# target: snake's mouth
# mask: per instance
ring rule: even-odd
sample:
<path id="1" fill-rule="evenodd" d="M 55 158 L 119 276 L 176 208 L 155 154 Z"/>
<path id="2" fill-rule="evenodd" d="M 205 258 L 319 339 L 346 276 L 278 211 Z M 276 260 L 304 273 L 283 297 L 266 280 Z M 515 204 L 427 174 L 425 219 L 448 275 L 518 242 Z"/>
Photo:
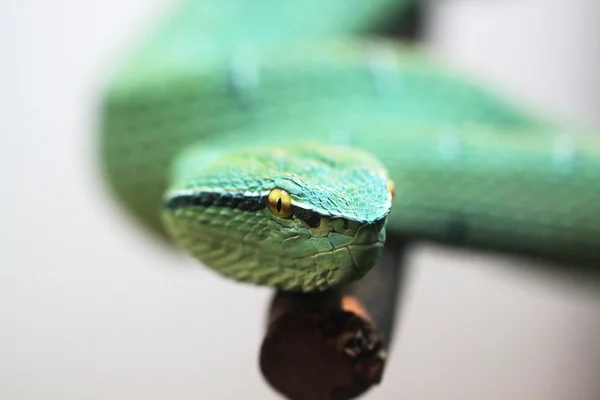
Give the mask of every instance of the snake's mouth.
<path id="1" fill-rule="evenodd" d="M 363 277 L 378 261 L 384 245 L 386 236 L 385 228 L 385 218 L 373 223 L 365 224 L 360 225 L 352 238 L 352 242 L 344 246 L 333 249 L 335 262 L 327 272 L 326 277 L 327 285 L 331 288 L 338 287 L 352 282 Z M 349 254 L 349 259 L 341 255 L 345 253 Z M 336 235 L 333 231 L 330 237 Z"/>
<path id="2" fill-rule="evenodd" d="M 286 218 L 277 218 L 266 208 L 264 198 L 257 199 L 202 193 L 192 195 L 186 194 L 168 197 L 164 211 L 164 220 L 168 231 L 176 243 L 191 253 L 205 265 L 235 280 L 293 291 L 312 292 L 339 287 L 361 278 L 375 265 L 381 254 L 385 238 L 385 223 L 387 215 L 372 222 L 359 221 L 319 214 L 296 206 L 293 216 Z"/>

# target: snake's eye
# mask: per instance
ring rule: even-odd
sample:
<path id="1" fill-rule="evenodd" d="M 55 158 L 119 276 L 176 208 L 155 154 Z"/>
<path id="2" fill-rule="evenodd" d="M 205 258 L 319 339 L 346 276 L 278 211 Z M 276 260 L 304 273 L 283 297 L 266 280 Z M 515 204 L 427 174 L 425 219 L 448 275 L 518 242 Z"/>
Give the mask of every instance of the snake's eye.
<path id="1" fill-rule="evenodd" d="M 271 190 L 267 198 L 267 205 L 270 212 L 274 215 L 281 218 L 286 218 L 290 217 L 293 213 L 293 206 L 291 202 L 291 198 L 290 194 L 285 191 L 278 188 Z"/>
<path id="2" fill-rule="evenodd" d="M 396 195 L 396 191 L 394 182 L 390 179 L 388 179 L 387 183 L 388 189 L 392 197 L 392 201 L 394 201 Z"/>

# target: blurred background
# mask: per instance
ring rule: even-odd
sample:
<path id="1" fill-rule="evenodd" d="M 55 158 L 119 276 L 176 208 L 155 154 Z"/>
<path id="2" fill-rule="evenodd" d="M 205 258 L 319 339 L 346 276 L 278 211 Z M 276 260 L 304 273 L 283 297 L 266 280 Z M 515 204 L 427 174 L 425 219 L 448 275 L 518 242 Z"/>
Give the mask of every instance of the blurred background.
<path id="1" fill-rule="evenodd" d="M 116 59 L 174 2 L 170 1 L 124 0 L 84 1 L 0 0 L 0 203 L 0 399 L 278 399 L 256 367 L 271 290 L 226 281 L 191 260 L 167 250 L 139 230 L 110 199 L 100 181 L 95 163 L 97 96 Z M 534 269 L 532 264 L 515 258 L 454 251 L 424 244 L 411 248 L 407 291 L 400 311 L 394 346 L 382 385 L 367 393 L 367 399 L 451 399 L 598 400 L 600 391 L 600 292 Z M 600 3 L 596 0 L 439 0 L 430 2 L 425 10 L 423 32 L 427 50 L 535 106 L 558 119 L 600 126 Z"/>

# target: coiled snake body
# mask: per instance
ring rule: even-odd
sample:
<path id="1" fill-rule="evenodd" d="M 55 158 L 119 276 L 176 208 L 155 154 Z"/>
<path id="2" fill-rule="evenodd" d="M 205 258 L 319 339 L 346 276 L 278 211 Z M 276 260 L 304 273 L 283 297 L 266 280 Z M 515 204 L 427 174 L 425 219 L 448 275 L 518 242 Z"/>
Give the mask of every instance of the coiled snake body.
<path id="1" fill-rule="evenodd" d="M 426 59 L 416 50 L 377 36 L 377 28 L 406 4 L 399 0 L 268 1 L 270 0 L 187 1 L 131 54 L 112 81 L 104 98 L 101 159 L 107 181 L 118 200 L 149 230 L 181 246 L 206 265 L 233 279 L 290 290 L 313 291 L 340 286 L 360 278 L 377 262 L 388 230 L 410 239 L 421 239 L 528 254 L 579 264 L 597 265 L 600 261 L 600 141 L 529 114 L 509 102 Z"/>

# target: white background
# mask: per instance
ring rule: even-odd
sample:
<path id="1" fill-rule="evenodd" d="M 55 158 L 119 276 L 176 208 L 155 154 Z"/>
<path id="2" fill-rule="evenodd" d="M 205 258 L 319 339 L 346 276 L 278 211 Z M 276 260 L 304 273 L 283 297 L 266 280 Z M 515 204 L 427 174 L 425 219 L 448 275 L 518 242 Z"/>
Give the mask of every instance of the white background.
<path id="1" fill-rule="evenodd" d="M 0 399 L 278 399 L 263 381 L 256 364 L 270 290 L 227 282 L 182 256 L 166 251 L 131 224 L 105 195 L 94 165 L 96 94 L 114 58 L 136 38 L 131 34 L 158 16 L 168 1 L 0 0 L 0 252 Z M 451 399 L 594 400 L 600 397 L 600 293 L 531 270 L 523 261 L 419 246 L 410 254 L 410 281 L 394 346 L 383 385 L 369 393 L 368 399 Z M 502 0 L 437 1 L 429 13 L 428 43 L 431 50 L 510 91 L 516 92 L 556 117 L 591 123 L 600 121 L 600 2 L 593 0 Z"/>

